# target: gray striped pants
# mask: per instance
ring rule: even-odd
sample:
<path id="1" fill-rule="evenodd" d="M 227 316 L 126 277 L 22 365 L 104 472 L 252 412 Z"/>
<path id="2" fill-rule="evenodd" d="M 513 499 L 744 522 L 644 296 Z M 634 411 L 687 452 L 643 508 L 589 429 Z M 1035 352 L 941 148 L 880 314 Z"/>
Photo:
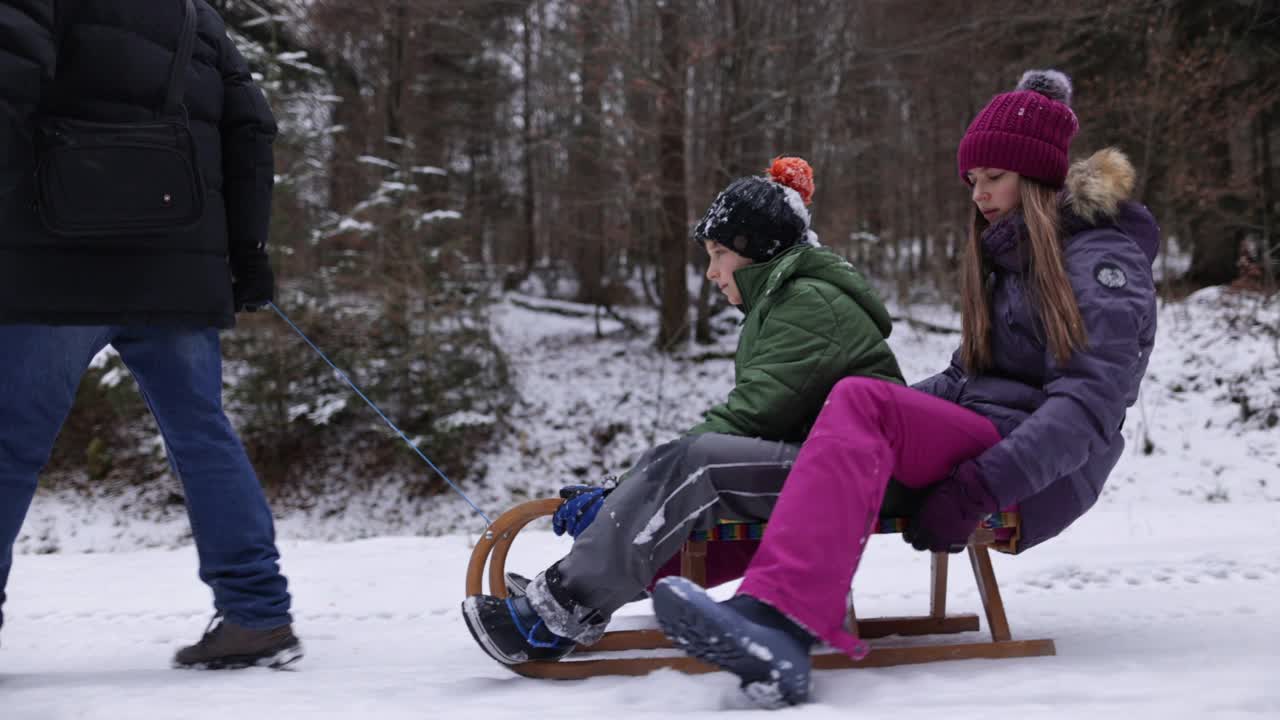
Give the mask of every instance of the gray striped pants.
<path id="1" fill-rule="evenodd" d="M 688 435 L 646 452 L 607 498 L 593 523 L 578 537 L 568 555 L 558 563 L 561 585 L 577 603 L 606 619 L 648 585 L 658 570 L 678 552 L 692 531 L 709 529 L 722 519 L 749 522 L 767 522 L 800 446 L 774 441 L 719 434 Z M 565 627 L 562 634 L 574 638 L 577 628 Z"/>

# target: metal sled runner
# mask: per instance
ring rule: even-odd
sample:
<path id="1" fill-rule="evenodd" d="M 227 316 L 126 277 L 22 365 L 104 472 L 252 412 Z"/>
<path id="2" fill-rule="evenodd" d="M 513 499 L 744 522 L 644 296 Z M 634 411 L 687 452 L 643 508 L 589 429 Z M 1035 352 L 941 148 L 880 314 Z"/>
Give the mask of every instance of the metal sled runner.
<path id="1" fill-rule="evenodd" d="M 813 655 L 813 669 L 867 668 L 976 658 L 995 659 L 1055 655 L 1052 639 L 1013 640 L 991 563 L 990 549 L 1008 550 L 1010 541 L 997 539 L 997 530 L 1011 531 L 1016 543 L 1018 515 L 1005 513 L 990 518 L 973 535 L 966 550 L 975 576 L 992 640 L 971 642 L 900 645 L 872 642 L 870 654 L 858 661 L 830 650 Z M 530 662 L 511 666 L 512 671 L 528 677 L 550 679 L 578 679 L 606 675 L 643 675 L 665 667 L 692 674 L 719 671 L 716 667 L 682 655 L 661 655 L 652 651 L 675 649 L 659 629 L 609 631 L 595 645 L 578 647 L 570 656 L 558 662 Z M 981 628 L 977 614 L 947 615 L 946 600 L 949 554 L 936 552 L 932 557 L 929 615 L 857 619 L 851 606 L 847 623 L 862 639 L 942 635 L 977 631 Z M 526 502 L 501 515 L 486 531 L 473 551 L 466 578 L 466 596 L 483 594 L 487 566 L 489 595 L 506 597 L 505 563 L 517 533 L 535 519 L 553 514 L 562 501 L 559 497 Z M 681 575 L 705 586 L 707 543 L 759 537 L 760 525 L 729 524 L 692 536 L 681 549 Z M 882 517 L 878 533 L 896 533 L 905 528 L 905 519 Z"/>

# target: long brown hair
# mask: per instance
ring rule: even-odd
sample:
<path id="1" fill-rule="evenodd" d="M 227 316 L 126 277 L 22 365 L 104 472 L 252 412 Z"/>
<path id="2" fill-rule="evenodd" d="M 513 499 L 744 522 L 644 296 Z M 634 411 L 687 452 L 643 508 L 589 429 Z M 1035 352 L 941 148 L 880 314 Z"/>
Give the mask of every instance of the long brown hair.
<path id="1" fill-rule="evenodd" d="M 1024 177 L 1018 179 L 1021 210 L 1028 230 L 1026 244 L 1018 250 L 1029 253 L 1030 259 L 1028 285 L 1045 331 L 1048 346 L 1059 363 L 1067 363 L 1073 352 L 1087 346 L 1087 336 L 1077 301 L 1068 277 L 1063 259 L 1057 191 L 1039 182 Z M 966 371 L 972 374 L 984 371 L 992 366 L 990 336 L 992 319 L 987 278 L 991 269 L 983 257 L 981 238 L 989 224 L 975 205 L 967 246 L 962 262 L 961 290 L 962 296 L 962 342 L 961 355 Z"/>

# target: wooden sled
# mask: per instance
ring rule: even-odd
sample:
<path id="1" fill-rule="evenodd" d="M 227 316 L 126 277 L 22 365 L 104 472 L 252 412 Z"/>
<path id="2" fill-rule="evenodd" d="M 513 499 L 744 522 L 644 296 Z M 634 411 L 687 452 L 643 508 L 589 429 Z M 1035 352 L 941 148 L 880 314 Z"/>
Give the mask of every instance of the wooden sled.
<path id="1" fill-rule="evenodd" d="M 1052 639 L 1013 640 L 993 570 L 989 549 L 1008 550 L 1017 539 L 1017 514 L 1005 513 L 988 519 L 972 536 L 967 551 L 984 608 L 991 640 L 958 643 L 898 644 L 871 643 L 871 652 L 860 661 L 824 647 L 812 657 L 814 669 L 868 668 L 976 658 L 995 659 L 1056 655 Z M 570 656 L 558 662 L 531 662 L 510 666 L 513 671 L 527 677 L 550 679 L 578 679 L 608 675 L 643 675 L 665 667 L 689 674 L 713 672 L 720 669 L 678 653 L 659 629 L 609 631 L 593 646 L 579 646 Z M 929 615 L 856 619 L 851 602 L 847 623 L 865 640 L 899 637 L 942 635 L 978 631 L 981 625 L 976 614 L 947 615 L 946 600 L 949 554 L 932 554 L 930 609 Z M 466 596 L 482 594 L 487 564 L 489 594 L 506 598 L 505 565 L 514 538 L 527 524 L 541 517 L 552 515 L 563 501 L 558 497 L 525 502 L 500 516 L 486 531 L 473 551 L 466 578 Z M 727 525 L 691 537 L 681 550 L 681 575 L 705 585 L 707 543 L 760 536 L 761 525 Z M 882 518 L 879 533 L 902 532 L 905 519 Z M 997 529 L 1012 530 L 1012 539 L 997 540 Z"/>

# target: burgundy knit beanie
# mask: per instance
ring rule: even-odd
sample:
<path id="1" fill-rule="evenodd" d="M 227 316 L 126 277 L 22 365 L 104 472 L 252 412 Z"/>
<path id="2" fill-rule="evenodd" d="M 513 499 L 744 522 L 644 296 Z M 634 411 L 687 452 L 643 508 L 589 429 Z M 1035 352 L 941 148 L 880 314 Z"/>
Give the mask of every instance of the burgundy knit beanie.
<path id="1" fill-rule="evenodd" d="M 1077 117 L 1070 107 L 1072 87 L 1069 77 L 1057 70 L 1031 70 L 1024 73 L 1015 90 L 995 96 L 972 121 L 960 144 L 957 157 L 959 173 L 968 183 L 966 172 L 975 167 L 988 167 L 1011 171 L 1055 187 L 1062 187 L 1067 174 L 1069 145 L 1079 128 Z"/>

